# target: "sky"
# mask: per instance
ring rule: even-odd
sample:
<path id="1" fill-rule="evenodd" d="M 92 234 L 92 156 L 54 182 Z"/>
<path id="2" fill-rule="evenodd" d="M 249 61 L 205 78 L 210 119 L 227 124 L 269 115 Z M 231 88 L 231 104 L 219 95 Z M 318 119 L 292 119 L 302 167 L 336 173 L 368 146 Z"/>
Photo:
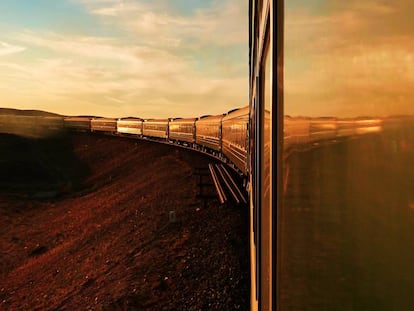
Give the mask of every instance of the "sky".
<path id="1" fill-rule="evenodd" d="M 285 113 L 290 115 L 327 116 L 383 116 L 397 114 L 414 114 L 414 0 L 287 0 L 286 4 L 285 21 Z"/>
<path id="2" fill-rule="evenodd" d="M 111 117 L 136 116 L 144 118 L 185 117 L 224 113 L 231 109 L 248 105 L 248 0 L 18 0 L 0 0 L 0 107 L 23 109 L 38 109 L 66 115 L 95 115 Z"/>

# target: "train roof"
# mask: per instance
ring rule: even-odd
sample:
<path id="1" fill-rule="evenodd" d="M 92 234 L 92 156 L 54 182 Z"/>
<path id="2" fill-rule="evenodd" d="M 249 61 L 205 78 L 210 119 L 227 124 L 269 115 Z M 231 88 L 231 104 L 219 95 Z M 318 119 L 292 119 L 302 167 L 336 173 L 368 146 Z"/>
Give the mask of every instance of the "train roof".
<path id="1" fill-rule="evenodd" d="M 200 117 L 197 122 L 205 122 L 216 121 L 220 121 L 223 117 L 226 114 L 221 114 L 219 115 L 209 115 Z"/>
<path id="2" fill-rule="evenodd" d="M 121 121 L 124 120 L 128 121 L 127 120 L 135 121 L 133 120 L 143 121 L 143 119 L 138 117 L 124 117 L 117 119 Z"/>
<path id="3" fill-rule="evenodd" d="M 165 119 L 146 119 L 145 118 L 144 123 L 147 122 L 167 122 L 170 120 L 167 118 Z"/>
<path id="4" fill-rule="evenodd" d="M 247 115 L 248 117 L 249 113 L 249 106 L 244 106 L 246 107 L 237 108 L 229 111 L 223 118 L 223 120 L 231 119 L 233 118 Z"/>
<path id="5" fill-rule="evenodd" d="M 59 119 L 61 120 L 65 118 L 62 116 L 53 116 L 47 115 L 45 116 L 41 116 L 42 118 L 47 119 Z"/>
<path id="6" fill-rule="evenodd" d="M 195 122 L 197 118 L 173 118 L 175 119 L 170 119 L 171 122 L 175 122 L 179 123 L 180 122 L 182 123 Z"/>
<path id="7" fill-rule="evenodd" d="M 94 117 L 88 116 L 67 116 L 69 117 L 64 117 L 64 120 L 68 120 L 79 121 L 84 120 L 82 121 L 86 120 L 90 120 Z"/>
<path id="8" fill-rule="evenodd" d="M 117 119 L 115 118 L 97 117 L 94 118 L 90 121 L 117 121 Z"/>

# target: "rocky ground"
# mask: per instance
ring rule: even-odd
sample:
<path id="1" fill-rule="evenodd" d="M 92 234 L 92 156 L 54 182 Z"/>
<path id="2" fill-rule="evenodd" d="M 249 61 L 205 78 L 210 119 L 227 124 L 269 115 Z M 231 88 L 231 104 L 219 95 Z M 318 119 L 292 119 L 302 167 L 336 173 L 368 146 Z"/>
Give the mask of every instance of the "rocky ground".
<path id="1" fill-rule="evenodd" d="M 248 212 L 247 207 L 219 206 L 215 197 L 204 202 L 199 196 L 197 168 L 206 168 L 210 159 L 196 153 L 174 147 L 149 142 L 109 136 L 79 133 L 55 138 L 32 139 L 2 134 L 0 140 L 0 309 L 5 310 L 229 310 L 237 309 L 248 310 L 249 304 Z M 175 213 L 176 222 L 170 222 L 171 211 Z"/>

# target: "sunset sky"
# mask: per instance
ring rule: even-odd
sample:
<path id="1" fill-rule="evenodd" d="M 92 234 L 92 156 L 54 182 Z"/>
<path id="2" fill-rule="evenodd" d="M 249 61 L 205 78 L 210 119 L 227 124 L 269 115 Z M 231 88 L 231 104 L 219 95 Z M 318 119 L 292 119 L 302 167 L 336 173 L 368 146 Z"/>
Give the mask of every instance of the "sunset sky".
<path id="1" fill-rule="evenodd" d="M 1 0 L 0 5 L 0 106 L 24 109 L 40 109 L 68 115 L 86 114 L 119 117 L 123 116 L 162 117 L 180 116 L 185 117 L 220 113 L 248 104 L 248 0 L 45 0 Z M 406 113 L 414 113 L 414 44 L 414 2 L 410 0 L 346 0 L 290 0 L 286 2 L 285 25 L 285 113 L 291 115 L 331 116 L 384 115 Z"/>
<path id="2" fill-rule="evenodd" d="M 285 112 L 291 115 L 330 116 L 345 116 L 368 115 L 382 116 L 393 114 L 414 113 L 414 0 L 288 0 L 286 4 L 285 65 Z"/>
<path id="3" fill-rule="evenodd" d="M 116 117 L 127 116 L 151 117 L 194 116 L 205 114 L 217 114 L 248 104 L 248 0 L 38 0 L 1 0 L 0 5 L 0 106 L 22 109 L 39 109 L 69 115 L 87 114 Z"/>

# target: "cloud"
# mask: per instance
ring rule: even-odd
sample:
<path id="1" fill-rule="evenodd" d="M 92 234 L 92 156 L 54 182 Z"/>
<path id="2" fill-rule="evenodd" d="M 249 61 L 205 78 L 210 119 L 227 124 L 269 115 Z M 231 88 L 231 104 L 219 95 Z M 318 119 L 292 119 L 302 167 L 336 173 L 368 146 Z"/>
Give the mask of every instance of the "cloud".
<path id="1" fill-rule="evenodd" d="M 27 31 L 13 36 L 28 45 L 56 52 L 53 57 L 43 58 L 24 64 L 17 62 L 0 62 L 0 80 L 8 80 L 2 86 L 9 91 L 15 92 L 17 99 L 26 101 L 30 93 L 33 98 L 42 98 L 49 102 L 55 101 L 55 111 L 65 113 L 76 108 L 80 111 L 99 106 L 95 113 L 110 116 L 138 115 L 145 117 L 170 117 L 178 114 L 184 116 L 195 116 L 207 113 L 220 113 L 236 105 L 242 106 L 247 104 L 247 81 L 244 77 L 238 79 L 204 75 L 202 71 L 195 70 L 190 61 L 171 52 L 157 48 L 130 44 L 126 45 L 110 38 L 75 36 L 65 36 L 54 33 L 36 33 Z M 64 106 L 71 102 L 70 110 Z"/>
<path id="2" fill-rule="evenodd" d="M 0 41 L 0 56 L 1 56 L 18 53 L 23 51 L 27 48 L 24 47 L 12 45 L 5 42 Z"/>
<path id="3" fill-rule="evenodd" d="M 168 8 L 163 1 L 141 2 L 128 0 L 122 1 L 89 1 L 81 0 L 81 3 L 86 7 L 90 14 L 97 15 L 129 32 L 138 36 L 142 42 L 153 45 L 159 45 L 176 47 L 182 44 L 191 41 L 198 44 L 213 44 L 221 46 L 227 46 L 235 44 L 247 44 L 248 37 L 247 20 L 247 1 L 232 1 L 228 0 L 220 1 L 211 1 L 211 6 L 203 9 L 196 9 L 192 15 L 179 15 Z"/>
<path id="4" fill-rule="evenodd" d="M 338 115 L 350 116 L 357 115 L 385 115 L 399 113 L 412 113 L 412 100 L 414 96 L 414 39 L 407 32 L 407 25 L 412 25 L 409 8 L 414 9 L 414 5 L 404 1 L 387 2 L 375 0 L 364 3 L 352 0 L 345 3 L 337 1 L 330 6 L 315 12 L 302 7 L 288 10 L 286 16 L 285 73 L 285 110 L 287 114 Z M 395 22 L 398 18 L 406 22 Z"/>
<path id="5" fill-rule="evenodd" d="M 116 72 L 128 73 L 136 77 L 148 78 L 150 76 L 157 76 L 170 75 L 185 70 L 186 65 L 184 60 L 170 52 L 152 47 L 137 45 L 129 45 L 121 44 L 114 39 L 108 38 L 77 36 L 66 36 L 53 33 L 36 33 L 27 32 L 14 35 L 15 39 L 36 46 L 54 51 L 59 55 L 65 55 L 81 62 L 85 62 L 86 58 L 90 64 L 94 64 L 104 70 L 113 70 Z"/>
<path id="6" fill-rule="evenodd" d="M 27 30 L 13 33 L 8 36 L 28 49 L 28 57 L 21 59 L 16 58 L 0 63 L 0 91 L 9 93 L 8 102 L 17 106 L 33 107 L 42 103 L 54 109 L 49 110 L 65 114 L 92 114 L 117 117 L 128 115 L 148 117 L 196 116 L 206 114 L 219 114 L 237 106 L 248 105 L 248 64 L 247 1 L 211 1 L 211 6 L 206 5 L 203 9 L 197 8 L 185 14 L 173 8 L 174 1 L 156 0 L 152 1 L 112 0 L 70 0 L 81 4 L 93 18 L 112 28 L 114 37 L 94 35 L 59 33 L 55 31 Z"/>

